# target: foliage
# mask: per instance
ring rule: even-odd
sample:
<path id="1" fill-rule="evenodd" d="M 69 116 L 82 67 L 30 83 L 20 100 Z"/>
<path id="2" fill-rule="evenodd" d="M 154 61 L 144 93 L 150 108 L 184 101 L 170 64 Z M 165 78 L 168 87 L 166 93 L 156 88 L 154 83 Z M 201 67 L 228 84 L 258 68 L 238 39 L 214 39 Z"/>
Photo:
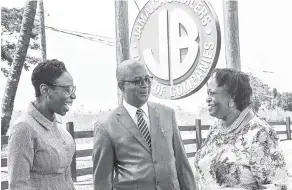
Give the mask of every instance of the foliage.
<path id="1" fill-rule="evenodd" d="M 283 94 L 282 92 L 280 106 L 284 111 L 292 111 L 292 92 L 284 92 Z"/>
<path id="2" fill-rule="evenodd" d="M 282 93 L 278 92 L 276 88 L 271 89 L 270 87 L 261 80 L 249 73 L 248 73 L 250 77 L 250 81 L 253 91 L 252 104 L 252 108 L 257 112 L 258 112 L 260 108 L 266 109 L 269 110 L 277 109 L 279 108 L 284 110 L 285 111 L 292 111 L 292 92 L 284 92 Z"/>
<path id="3" fill-rule="evenodd" d="M 276 98 L 278 94 L 277 89 L 275 88 L 273 88 L 273 98 Z"/>
<path id="4" fill-rule="evenodd" d="M 13 56 L 16 49 L 17 39 L 20 32 L 21 25 L 23 14 L 24 9 L 23 8 L 17 9 L 19 8 L 11 8 L 1 7 L 1 29 L 2 27 L 1 34 L 2 38 L 1 39 L 1 59 L 2 63 L 6 63 L 1 65 L 1 72 L 7 77 L 9 73 L 9 69 L 13 61 Z M 31 42 L 29 46 L 29 52 L 31 50 L 33 51 L 31 52 L 40 50 L 40 46 L 38 42 L 40 30 L 38 26 L 39 26 L 39 21 L 35 19 L 34 26 L 34 27 L 30 37 L 32 38 Z M 41 60 L 32 55 L 27 55 L 24 65 L 24 70 L 29 70 L 30 66 L 35 64 L 39 62 Z"/>
<path id="5" fill-rule="evenodd" d="M 266 84 L 261 80 L 252 74 L 250 73 L 246 73 L 249 75 L 251 87 L 252 87 L 253 94 L 252 99 L 252 107 L 254 110 L 254 111 L 258 112 L 261 106 L 263 106 L 269 109 L 272 107 L 272 101 L 273 97 L 272 94 L 273 94 L 269 86 Z"/>

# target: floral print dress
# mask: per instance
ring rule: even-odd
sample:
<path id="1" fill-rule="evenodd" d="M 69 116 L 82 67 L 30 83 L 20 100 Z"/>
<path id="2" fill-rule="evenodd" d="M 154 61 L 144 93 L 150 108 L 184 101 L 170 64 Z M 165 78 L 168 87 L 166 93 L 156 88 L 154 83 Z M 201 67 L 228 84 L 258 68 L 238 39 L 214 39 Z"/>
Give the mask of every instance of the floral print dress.
<path id="1" fill-rule="evenodd" d="M 288 174 L 284 157 L 278 145 L 279 141 L 277 134 L 269 125 L 269 124 L 255 116 L 254 118 L 249 121 L 246 126 L 236 129 L 230 133 L 224 135 L 220 133 L 222 125 L 223 125 L 222 120 L 217 120 L 214 125 L 211 126 L 209 133 L 200 150 L 196 153 L 195 160 L 195 179 L 197 184 L 197 190 L 214 190 L 218 189 L 253 190 L 263 189 L 272 190 L 287 190 Z"/>

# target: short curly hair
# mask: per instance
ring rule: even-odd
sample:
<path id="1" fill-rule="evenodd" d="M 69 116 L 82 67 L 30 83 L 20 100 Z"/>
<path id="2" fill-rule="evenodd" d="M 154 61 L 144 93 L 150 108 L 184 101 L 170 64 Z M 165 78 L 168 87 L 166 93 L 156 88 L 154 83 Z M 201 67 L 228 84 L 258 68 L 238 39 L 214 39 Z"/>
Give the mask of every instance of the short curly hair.
<path id="1" fill-rule="evenodd" d="M 32 73 L 31 80 L 35 90 L 35 95 L 36 97 L 40 97 L 41 96 L 40 87 L 41 84 L 51 83 L 51 84 L 55 82 L 55 80 L 59 77 L 65 72 L 67 72 L 67 70 L 64 63 L 63 62 L 56 59 L 51 59 L 53 60 L 46 60 L 38 64 L 34 69 Z"/>
<path id="2" fill-rule="evenodd" d="M 236 104 L 239 111 L 241 111 L 247 107 L 251 104 L 252 90 L 250 83 L 250 80 L 248 75 L 240 71 L 233 69 L 225 68 L 221 68 L 223 69 L 216 68 L 213 72 L 214 75 L 215 73 L 215 78 L 217 83 L 219 87 L 224 87 L 229 95 L 234 99 L 235 104 Z"/>

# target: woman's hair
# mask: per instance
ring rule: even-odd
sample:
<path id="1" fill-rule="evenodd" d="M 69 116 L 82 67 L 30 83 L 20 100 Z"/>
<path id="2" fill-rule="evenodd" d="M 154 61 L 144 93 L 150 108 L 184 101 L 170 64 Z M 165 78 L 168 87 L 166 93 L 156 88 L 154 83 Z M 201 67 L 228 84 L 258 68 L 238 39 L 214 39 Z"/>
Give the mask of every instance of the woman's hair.
<path id="1" fill-rule="evenodd" d="M 238 71 L 234 69 L 230 69 L 226 68 L 220 69 L 216 68 L 213 72 L 215 74 L 215 78 L 217 83 L 219 87 L 224 87 L 229 95 L 233 98 L 235 103 L 237 106 L 238 110 L 242 111 L 244 109 L 251 104 L 252 89 L 250 84 L 250 80 L 248 75 L 240 71 Z"/>
<path id="2" fill-rule="evenodd" d="M 35 95 L 36 97 L 40 97 L 41 96 L 40 89 L 40 85 L 43 84 L 53 84 L 57 78 L 61 76 L 64 72 L 67 72 L 65 65 L 63 62 L 57 60 L 57 59 L 54 59 L 50 60 L 46 60 L 38 64 L 34 69 L 32 73 L 31 80 L 33 85 L 35 89 Z"/>

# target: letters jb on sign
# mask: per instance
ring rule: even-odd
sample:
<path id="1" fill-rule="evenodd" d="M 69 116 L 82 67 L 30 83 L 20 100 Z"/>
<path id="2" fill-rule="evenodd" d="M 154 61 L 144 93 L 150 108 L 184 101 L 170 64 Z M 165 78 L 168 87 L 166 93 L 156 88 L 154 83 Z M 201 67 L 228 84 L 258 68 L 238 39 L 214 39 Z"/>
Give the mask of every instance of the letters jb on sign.
<path id="1" fill-rule="evenodd" d="M 131 48 L 131 57 L 146 64 L 147 68 L 154 78 L 151 93 L 158 98 L 169 99 L 178 99 L 186 97 L 199 90 L 207 81 L 211 72 L 216 66 L 220 50 L 221 40 L 220 29 L 217 18 L 211 6 L 207 1 L 201 0 L 149 0 L 139 13 L 132 28 L 130 50 Z"/>

